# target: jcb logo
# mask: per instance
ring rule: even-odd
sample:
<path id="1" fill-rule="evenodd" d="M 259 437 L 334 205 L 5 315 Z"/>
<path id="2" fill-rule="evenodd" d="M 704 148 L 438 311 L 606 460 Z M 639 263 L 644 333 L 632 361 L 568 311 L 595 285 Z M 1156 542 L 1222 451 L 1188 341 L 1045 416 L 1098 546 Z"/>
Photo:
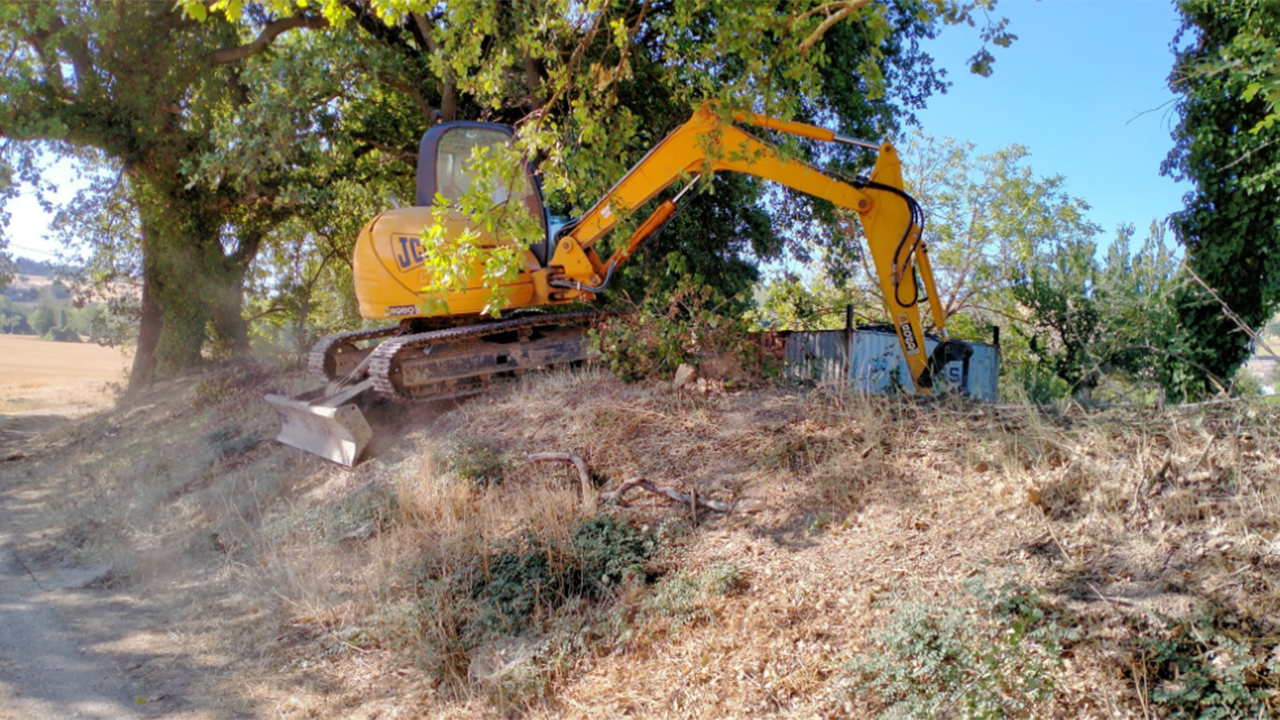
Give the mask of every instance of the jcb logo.
<path id="1" fill-rule="evenodd" d="M 910 322 L 906 315 L 899 315 L 897 319 L 897 324 L 906 354 L 909 356 L 917 355 L 920 351 Z"/>
<path id="2" fill-rule="evenodd" d="M 423 264 L 424 260 L 421 244 L 418 236 L 406 235 L 393 235 L 391 241 L 393 256 L 399 268 L 404 271 Z"/>

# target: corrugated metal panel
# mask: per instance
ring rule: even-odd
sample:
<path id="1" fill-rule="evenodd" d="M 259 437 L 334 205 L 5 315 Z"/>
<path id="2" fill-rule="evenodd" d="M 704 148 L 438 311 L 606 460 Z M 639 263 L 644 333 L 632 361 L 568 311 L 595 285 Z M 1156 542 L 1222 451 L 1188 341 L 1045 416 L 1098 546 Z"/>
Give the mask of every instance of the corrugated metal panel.
<path id="1" fill-rule="evenodd" d="M 885 393 L 896 387 L 911 388 L 910 373 L 896 336 L 891 330 L 862 329 L 851 332 L 834 331 L 796 332 L 788 336 L 785 349 L 788 375 L 794 378 L 832 384 L 847 384 L 867 393 Z M 949 388 L 956 391 L 964 384 L 970 396 L 994 402 L 998 396 L 999 353 L 993 345 L 978 343 L 967 343 L 974 351 L 968 362 L 967 384 L 963 383 L 965 371 L 963 362 L 955 361 L 945 366 L 943 374 Z M 938 341 L 926 337 L 926 350 L 931 353 Z"/>

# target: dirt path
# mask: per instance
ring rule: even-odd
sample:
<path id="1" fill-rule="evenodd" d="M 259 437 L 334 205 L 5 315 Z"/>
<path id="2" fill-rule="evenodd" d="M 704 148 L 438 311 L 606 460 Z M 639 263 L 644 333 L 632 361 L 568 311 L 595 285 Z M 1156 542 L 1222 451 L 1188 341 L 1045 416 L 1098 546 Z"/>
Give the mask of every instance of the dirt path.
<path id="1" fill-rule="evenodd" d="M 75 595 L 92 592 L 83 588 L 101 580 L 110 568 L 106 566 L 78 568 L 37 565 L 18 548 L 27 540 L 23 497 L 12 471 L 0 473 L 0 584 L 0 718 L 91 718 L 110 720 L 139 717 L 134 710 L 137 698 L 144 697 L 117 664 L 97 651 L 63 619 L 61 610 L 77 605 Z M 8 461 L 4 465 L 17 466 L 19 461 Z"/>
<path id="2" fill-rule="evenodd" d="M 110 577 L 111 565 L 104 563 L 76 566 L 62 561 L 59 554 L 48 552 L 50 535 L 57 532 L 43 512 L 50 492 L 31 476 L 29 465 L 41 452 L 40 434 L 55 431 L 67 418 L 45 413 L 0 415 L 0 720 L 75 718 L 122 720 L 159 717 L 193 719 L 230 716 L 235 713 L 205 713 L 185 697 L 196 675 L 185 660 L 185 649 L 171 639 L 159 600 L 104 590 L 102 582 Z"/>
<path id="3" fill-rule="evenodd" d="M 29 569 L 13 549 L 8 534 L 0 531 L 0 639 L 0 718 L 89 718 L 107 720 L 136 718 L 136 699 L 142 696 L 129 678 L 109 659 L 81 644 L 80 639 L 62 620 L 57 608 L 65 603 L 61 595 L 94 578 L 95 569 L 78 572 L 46 573 L 43 581 Z"/>

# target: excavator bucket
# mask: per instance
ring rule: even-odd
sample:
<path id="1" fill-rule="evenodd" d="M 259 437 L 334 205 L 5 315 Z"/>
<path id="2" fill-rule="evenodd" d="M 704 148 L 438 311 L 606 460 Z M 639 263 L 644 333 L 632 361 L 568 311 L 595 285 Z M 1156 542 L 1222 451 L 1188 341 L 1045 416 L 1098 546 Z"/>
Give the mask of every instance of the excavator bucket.
<path id="1" fill-rule="evenodd" d="M 354 466 L 372 436 L 371 428 L 355 401 L 372 387 L 372 380 L 366 380 L 357 384 L 333 390 L 328 387 L 291 397 L 277 394 L 267 394 L 264 399 L 278 412 L 282 423 L 278 441 L 322 457 L 348 467 Z"/>

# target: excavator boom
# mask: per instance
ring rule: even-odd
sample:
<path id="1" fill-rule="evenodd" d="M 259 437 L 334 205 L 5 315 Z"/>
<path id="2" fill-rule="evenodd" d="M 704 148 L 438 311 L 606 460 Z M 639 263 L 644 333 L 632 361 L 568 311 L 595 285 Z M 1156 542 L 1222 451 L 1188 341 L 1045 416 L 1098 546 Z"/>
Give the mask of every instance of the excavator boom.
<path id="1" fill-rule="evenodd" d="M 590 248 L 626 215 L 677 182 L 710 171 L 739 172 L 770 180 L 856 212 L 864 229 L 889 317 L 895 328 L 917 392 L 929 393 L 946 355 L 959 350 L 951 344 L 931 358 L 926 352 L 918 304 L 920 296 L 915 276 L 918 272 L 931 296 L 936 298 L 935 283 L 921 238 L 923 214 L 914 200 L 904 191 L 900 160 L 891 143 L 877 145 L 842 137 L 825 128 L 758 115 L 741 115 L 739 121 L 798 136 L 877 149 L 878 156 L 870 177 L 846 181 L 800 161 L 782 157 L 773 146 L 720 119 L 711 106 L 705 106 L 651 150 L 611 190 L 560 237 L 549 266 L 566 268 L 565 276 L 552 278 L 551 285 L 576 289 L 584 293 L 604 289 L 594 278 L 609 278 L 675 210 L 675 200 L 662 203 L 606 264 L 601 262 Z M 939 303 L 932 304 L 936 329 L 945 336 L 945 320 Z"/>

